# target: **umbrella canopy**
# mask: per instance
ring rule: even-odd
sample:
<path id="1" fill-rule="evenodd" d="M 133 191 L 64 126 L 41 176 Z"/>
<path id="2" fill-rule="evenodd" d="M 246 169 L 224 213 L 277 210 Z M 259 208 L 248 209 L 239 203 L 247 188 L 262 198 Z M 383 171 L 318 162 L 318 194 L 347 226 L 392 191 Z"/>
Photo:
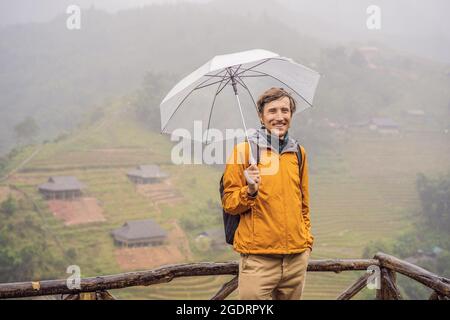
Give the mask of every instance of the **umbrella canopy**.
<path id="1" fill-rule="evenodd" d="M 297 112 L 301 112 L 312 105 L 314 95 L 320 76 L 317 72 L 295 62 L 289 58 L 281 57 L 277 54 L 266 50 L 257 49 L 241 52 L 216 56 L 183 79 L 171 89 L 160 105 L 162 133 L 171 133 L 176 134 L 177 129 L 184 129 L 191 133 L 191 139 L 206 142 L 208 135 L 200 134 L 198 126 L 201 123 L 201 130 L 205 131 L 212 128 L 224 133 L 222 139 L 226 139 L 225 130 L 230 129 L 255 128 L 259 127 L 259 119 L 257 115 L 256 102 L 260 94 L 271 87 L 282 87 L 292 95 L 297 102 Z M 221 139 L 216 136 L 213 140 Z M 196 120 L 198 127 L 194 126 Z"/>

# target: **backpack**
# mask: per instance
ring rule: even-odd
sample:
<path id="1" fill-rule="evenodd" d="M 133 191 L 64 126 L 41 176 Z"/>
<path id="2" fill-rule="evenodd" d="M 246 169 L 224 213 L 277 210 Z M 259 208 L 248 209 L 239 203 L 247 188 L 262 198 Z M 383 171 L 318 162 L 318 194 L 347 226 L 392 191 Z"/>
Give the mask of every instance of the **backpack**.
<path id="1" fill-rule="evenodd" d="M 222 209 L 225 234 L 225 239 L 227 244 L 233 245 L 234 240 L 234 236 L 239 224 L 240 220 L 240 214 L 236 215 L 229 214 L 223 209 Z M 301 178 L 302 162 L 302 155 L 300 145 L 298 145 L 298 149 L 296 153 L 299 167 L 299 175 Z M 256 143 L 250 141 L 253 145 L 257 145 L 252 147 L 252 151 L 256 150 L 256 154 L 257 164 L 259 164 L 260 160 L 260 150 L 259 144 L 254 144 Z M 220 180 L 220 185 L 219 189 L 221 198 L 222 199 L 224 194 L 223 175 Z M 250 209 L 241 214 L 251 213 Z"/>

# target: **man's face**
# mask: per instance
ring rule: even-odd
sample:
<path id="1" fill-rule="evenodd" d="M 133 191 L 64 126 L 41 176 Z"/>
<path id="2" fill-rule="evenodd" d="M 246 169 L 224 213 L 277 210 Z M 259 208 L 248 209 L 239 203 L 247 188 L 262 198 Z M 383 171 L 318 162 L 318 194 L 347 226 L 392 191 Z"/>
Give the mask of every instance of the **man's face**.
<path id="1" fill-rule="evenodd" d="M 290 101 L 288 97 L 284 97 L 265 104 L 262 114 L 260 114 L 260 118 L 265 127 L 274 135 L 281 137 L 285 135 L 289 128 L 292 116 L 290 108 Z"/>

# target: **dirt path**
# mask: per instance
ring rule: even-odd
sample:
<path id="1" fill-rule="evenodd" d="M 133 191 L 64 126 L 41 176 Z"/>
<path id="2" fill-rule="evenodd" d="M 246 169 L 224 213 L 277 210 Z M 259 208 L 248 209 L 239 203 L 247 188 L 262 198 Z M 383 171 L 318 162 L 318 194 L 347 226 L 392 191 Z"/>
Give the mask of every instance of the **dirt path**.
<path id="1" fill-rule="evenodd" d="M 106 220 L 103 214 L 103 210 L 99 204 L 96 198 L 84 197 L 82 198 L 74 199 L 69 201 L 65 200 L 51 200 L 47 201 L 50 211 L 59 219 L 63 220 L 66 226 L 82 224 L 96 222 L 102 222 Z"/>

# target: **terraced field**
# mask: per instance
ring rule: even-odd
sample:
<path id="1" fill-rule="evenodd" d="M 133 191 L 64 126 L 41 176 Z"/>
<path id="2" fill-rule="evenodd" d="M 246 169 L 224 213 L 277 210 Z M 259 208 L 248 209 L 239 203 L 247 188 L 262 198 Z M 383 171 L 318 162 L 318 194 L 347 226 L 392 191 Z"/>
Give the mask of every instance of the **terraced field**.
<path id="1" fill-rule="evenodd" d="M 315 245 L 311 259 L 332 258 L 360 258 L 365 246 L 371 241 L 394 238 L 409 229 L 414 221 L 414 215 L 420 204 L 415 187 L 416 174 L 422 172 L 431 175 L 441 173 L 449 169 L 450 157 L 450 144 L 446 136 L 441 133 L 408 133 L 396 136 L 380 136 L 369 132 L 360 134 L 337 147 L 336 155 L 339 171 L 330 163 L 320 163 L 310 178 L 312 203 L 311 217 L 315 239 Z M 345 272 L 339 275 L 327 274 L 310 274 L 305 290 L 305 298 L 318 298 L 335 297 L 357 277 L 357 272 Z M 373 298 L 374 294 L 367 289 L 366 295 Z"/>
<path id="2" fill-rule="evenodd" d="M 221 172 L 210 167 L 197 165 L 175 166 L 170 164 L 170 144 L 167 138 L 146 131 L 129 118 L 115 116 L 102 124 L 74 134 L 62 141 L 44 145 L 42 151 L 21 170 L 9 178 L 5 183 L 13 185 L 31 198 L 40 210 L 41 221 L 55 240 L 55 246 L 48 249 L 62 253 L 65 248 L 74 248 L 77 254 L 72 263 L 81 266 L 82 276 L 91 276 L 121 272 L 114 255 L 115 248 L 109 232 L 128 220 L 153 218 L 169 231 L 173 226 L 169 221 L 178 220 L 208 202 L 219 203 L 217 187 Z M 311 215 L 315 244 L 311 259 L 336 258 L 360 258 L 364 248 L 370 241 L 385 238 L 394 238 L 411 227 L 418 204 L 415 183 L 416 173 L 421 172 L 430 175 L 447 170 L 450 162 L 450 148 L 447 137 L 439 133 L 406 133 L 396 136 L 381 136 L 371 132 L 354 134 L 349 132 L 328 158 L 318 158 L 311 166 Z M 99 201 L 106 221 L 82 225 L 66 226 L 52 215 L 46 203 L 37 192 L 36 186 L 46 181 L 49 175 L 73 175 L 88 186 L 86 195 Z M 112 292 L 120 299 L 205 299 L 211 297 L 231 276 L 174 279 L 171 283 L 143 288 L 131 288 Z M 126 178 L 126 172 L 137 164 L 158 163 L 172 178 L 170 188 L 179 200 L 169 206 L 150 199 L 136 191 L 135 186 Z M 304 299 L 333 299 L 356 279 L 360 272 L 344 272 L 340 274 L 322 273 L 308 273 Z M 219 253 L 204 253 L 193 250 L 192 261 L 225 261 L 237 259 L 237 255 L 229 249 Z M 372 297 L 374 293 L 365 291 L 360 297 Z M 192 248 L 194 235 L 188 233 Z M 235 292 L 230 298 L 236 298 Z"/>
<path id="3" fill-rule="evenodd" d="M 174 279 L 171 283 L 164 284 L 147 287 L 139 287 L 122 290 L 112 290 L 111 293 L 116 297 L 120 299 L 127 299 L 135 297 L 139 299 L 178 299 L 182 300 L 201 299 L 210 299 L 219 290 L 222 285 L 233 278 L 232 276 L 205 276 L 203 277 L 190 277 Z M 237 299 L 237 292 L 235 292 L 229 296 L 229 299 Z"/>
<path id="4" fill-rule="evenodd" d="M 173 204 L 178 202 L 182 202 L 184 200 L 180 193 L 176 191 L 176 190 L 170 180 L 166 180 L 164 183 L 141 185 L 136 185 L 136 191 L 156 204 Z"/>

